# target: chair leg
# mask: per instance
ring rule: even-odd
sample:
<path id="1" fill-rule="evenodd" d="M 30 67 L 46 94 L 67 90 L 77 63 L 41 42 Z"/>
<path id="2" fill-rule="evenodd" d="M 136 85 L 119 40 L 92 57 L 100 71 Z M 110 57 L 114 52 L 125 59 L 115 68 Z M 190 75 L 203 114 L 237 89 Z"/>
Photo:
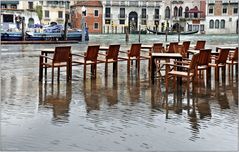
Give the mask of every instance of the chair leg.
<path id="1" fill-rule="evenodd" d="M 105 75 L 107 78 L 108 70 L 108 64 L 106 60 L 105 67 Z"/>
<path id="2" fill-rule="evenodd" d="M 140 59 L 138 57 L 137 61 L 137 65 L 138 75 L 140 72 Z"/>
<path id="3" fill-rule="evenodd" d="M 117 66 L 118 63 L 117 62 L 113 62 L 113 75 L 117 75 L 117 74 L 118 64 Z"/>
<path id="4" fill-rule="evenodd" d="M 98 77 L 97 76 L 97 64 L 94 64 L 94 78 Z"/>
<path id="5" fill-rule="evenodd" d="M 84 70 L 83 68 L 84 72 L 84 76 L 83 74 L 84 81 L 86 78 L 86 64 L 84 64 Z"/>
<path id="6" fill-rule="evenodd" d="M 54 82 L 54 66 L 52 66 L 52 85 Z"/>
<path id="7" fill-rule="evenodd" d="M 42 81 L 43 73 L 43 67 L 42 62 L 43 64 L 43 59 L 44 58 L 40 57 L 39 66 L 39 81 Z"/>
<path id="8" fill-rule="evenodd" d="M 215 81 L 219 81 L 219 69 L 217 65 L 215 68 Z"/>
<path id="9" fill-rule="evenodd" d="M 58 83 L 60 79 L 60 67 L 58 67 L 58 72 L 57 79 Z"/>
<path id="10" fill-rule="evenodd" d="M 130 56 L 127 61 L 127 72 L 130 73 Z"/>

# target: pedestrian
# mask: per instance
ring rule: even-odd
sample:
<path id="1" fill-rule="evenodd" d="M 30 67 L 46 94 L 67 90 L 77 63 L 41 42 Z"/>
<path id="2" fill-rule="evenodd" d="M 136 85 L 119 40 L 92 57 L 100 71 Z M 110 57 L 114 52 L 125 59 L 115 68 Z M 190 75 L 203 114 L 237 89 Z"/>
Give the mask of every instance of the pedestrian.
<path id="1" fill-rule="evenodd" d="M 15 16 L 15 20 L 17 28 L 18 29 L 20 29 L 21 18 L 19 14 L 18 16 Z"/>

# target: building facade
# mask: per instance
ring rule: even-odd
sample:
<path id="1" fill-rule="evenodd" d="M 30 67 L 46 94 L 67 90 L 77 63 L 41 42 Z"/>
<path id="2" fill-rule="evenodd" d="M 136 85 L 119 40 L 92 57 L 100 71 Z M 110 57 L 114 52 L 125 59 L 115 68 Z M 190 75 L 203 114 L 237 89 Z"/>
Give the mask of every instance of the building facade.
<path id="1" fill-rule="evenodd" d="M 89 33 L 102 33 L 102 23 L 103 11 L 103 7 L 101 1 L 81 1 L 76 4 L 71 6 L 71 19 L 72 27 L 75 28 L 82 28 L 83 21 L 83 19 L 85 23 Z M 82 10 L 83 6 L 85 8 L 84 13 Z"/>
<path id="2" fill-rule="evenodd" d="M 206 16 L 207 14 L 206 21 L 206 30 L 205 30 L 207 34 L 219 34 L 217 33 L 224 34 L 229 34 L 238 33 L 238 0 L 207 0 L 206 7 L 207 5 Z"/>

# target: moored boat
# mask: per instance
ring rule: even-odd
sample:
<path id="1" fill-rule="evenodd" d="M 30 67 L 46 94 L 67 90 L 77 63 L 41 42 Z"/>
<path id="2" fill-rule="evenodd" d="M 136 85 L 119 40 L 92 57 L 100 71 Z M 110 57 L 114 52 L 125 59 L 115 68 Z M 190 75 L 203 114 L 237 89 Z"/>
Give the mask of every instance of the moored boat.
<path id="1" fill-rule="evenodd" d="M 170 31 L 166 33 L 166 30 L 165 32 L 161 32 L 153 30 L 151 30 L 147 28 L 148 31 L 154 34 L 161 35 L 167 35 L 165 34 L 170 35 L 176 35 L 180 34 L 181 35 L 187 35 L 194 34 L 198 33 L 198 29 L 197 31 L 192 31 L 182 32 L 178 33 L 177 31 Z"/>

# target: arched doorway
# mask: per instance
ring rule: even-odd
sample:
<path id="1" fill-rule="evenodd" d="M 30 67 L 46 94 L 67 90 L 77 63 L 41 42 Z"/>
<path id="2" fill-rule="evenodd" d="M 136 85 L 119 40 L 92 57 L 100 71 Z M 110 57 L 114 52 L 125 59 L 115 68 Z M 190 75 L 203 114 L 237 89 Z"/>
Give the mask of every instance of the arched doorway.
<path id="1" fill-rule="evenodd" d="M 28 26 L 29 28 L 33 28 L 34 26 L 34 19 L 33 18 L 29 18 L 28 22 Z"/>
<path id="2" fill-rule="evenodd" d="M 138 27 L 137 29 L 138 25 L 138 14 L 135 12 L 130 12 L 129 14 L 128 23 L 129 27 L 129 31 L 130 33 L 134 31 L 137 31 Z"/>

